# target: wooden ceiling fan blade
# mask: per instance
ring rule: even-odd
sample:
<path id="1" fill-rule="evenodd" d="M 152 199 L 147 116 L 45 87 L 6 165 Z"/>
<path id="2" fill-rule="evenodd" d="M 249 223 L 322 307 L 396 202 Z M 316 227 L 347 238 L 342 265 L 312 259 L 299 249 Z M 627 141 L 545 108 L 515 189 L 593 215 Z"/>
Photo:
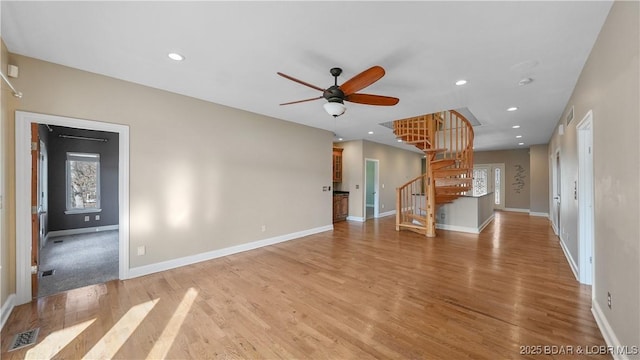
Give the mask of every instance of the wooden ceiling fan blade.
<path id="1" fill-rule="evenodd" d="M 324 91 L 324 89 L 295 78 L 293 77 L 280 72 L 277 72 L 277 74 L 285 78 L 293 81 L 311 88 L 316 89 L 314 90 Z"/>
<path id="2" fill-rule="evenodd" d="M 391 106 L 395 105 L 399 102 L 399 98 L 377 95 L 357 93 L 345 97 L 345 100 L 350 102 L 364 104 L 382 106 Z"/>
<path id="3" fill-rule="evenodd" d="M 323 98 L 323 96 L 320 96 L 318 97 L 307 99 L 290 102 L 280 104 L 281 106 L 283 105 L 287 105 L 299 103 L 311 101 L 316 100 Z"/>
<path id="4" fill-rule="evenodd" d="M 347 96 L 353 94 L 362 89 L 372 84 L 381 78 L 385 75 L 385 71 L 382 67 L 378 66 L 373 66 L 348 80 L 339 87 Z"/>

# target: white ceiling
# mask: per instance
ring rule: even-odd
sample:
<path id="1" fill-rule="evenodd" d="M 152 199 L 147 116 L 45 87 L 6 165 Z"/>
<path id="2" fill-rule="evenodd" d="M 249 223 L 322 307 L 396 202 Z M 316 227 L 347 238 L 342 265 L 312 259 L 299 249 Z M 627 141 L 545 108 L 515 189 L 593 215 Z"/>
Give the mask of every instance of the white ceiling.
<path id="1" fill-rule="evenodd" d="M 390 130 L 377 124 L 446 109 L 468 108 L 482 124 L 476 127 L 475 151 L 515 148 L 520 140 L 527 145 L 547 143 L 569 98 L 584 64 L 611 6 L 611 1 L 440 2 L 29 2 L 1 1 L 1 34 L 10 52 L 28 56 L 330 131 L 347 140 L 365 139 L 411 149 L 408 145 L 398 144 Z M 287 106 L 279 103 L 320 96 L 319 92 L 277 76 L 279 71 L 324 88 L 333 84 L 329 68 L 340 67 L 344 70 L 339 83 L 374 65 L 386 68 L 386 76 L 361 92 L 398 97 L 401 102 L 392 108 L 346 103 L 347 112 L 335 120 L 322 109 L 325 99 Z M 167 54 L 173 50 L 183 54 L 187 60 L 178 63 L 168 59 Z M 530 85 L 519 86 L 518 81 L 526 76 L 535 79 Z M 458 79 L 469 80 L 465 86 L 454 86 Z M 505 112 L 510 105 L 520 107 L 517 112 Z"/>

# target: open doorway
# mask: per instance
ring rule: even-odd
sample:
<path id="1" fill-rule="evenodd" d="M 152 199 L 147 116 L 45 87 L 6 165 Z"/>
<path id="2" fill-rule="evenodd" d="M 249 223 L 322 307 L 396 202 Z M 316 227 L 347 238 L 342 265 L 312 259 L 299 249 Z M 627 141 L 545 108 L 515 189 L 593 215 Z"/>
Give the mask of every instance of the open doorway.
<path id="1" fill-rule="evenodd" d="M 119 254 L 118 249 L 118 149 L 119 137 L 117 133 L 51 125 L 31 123 L 37 127 L 40 146 L 37 176 L 38 190 L 38 211 L 40 226 L 38 251 L 31 250 L 38 270 L 32 297 L 42 297 L 73 289 L 118 279 Z M 56 191 L 48 191 L 49 185 Z"/>
<path id="2" fill-rule="evenodd" d="M 579 175 L 578 188 L 578 222 L 579 262 L 579 282 L 590 285 L 593 283 L 593 262 L 594 252 L 593 248 L 594 234 L 594 215 L 593 162 L 592 111 L 589 111 L 582 121 L 577 125 L 578 135 L 578 171 Z"/>
<path id="3" fill-rule="evenodd" d="M 129 138 L 129 130 L 127 126 L 100 122 L 17 111 L 16 116 L 16 278 L 17 304 L 27 303 L 37 296 L 37 280 L 33 281 L 32 276 L 45 269 L 39 269 L 40 262 L 37 255 L 36 267 L 32 267 L 33 251 L 39 251 L 39 231 L 33 231 L 32 224 L 32 200 L 39 195 L 32 188 L 32 170 L 40 157 L 32 157 L 34 146 L 30 146 L 32 138 L 32 124 L 50 125 L 47 129 L 56 127 L 79 130 L 114 133 L 118 137 L 116 161 L 108 171 L 113 173 L 111 181 L 117 183 L 117 192 L 106 195 L 112 197 L 117 206 L 115 216 L 117 220 L 117 278 L 122 279 L 128 278 L 129 246 L 128 228 L 129 222 L 129 188 L 128 184 Z M 69 184 L 68 171 L 69 162 L 83 160 L 88 162 L 95 161 L 95 158 L 83 157 L 82 154 L 96 154 L 91 152 L 69 151 L 64 150 L 62 157 L 63 169 L 55 170 L 64 172 L 64 185 L 55 186 L 56 191 L 63 199 L 65 206 L 62 217 L 72 215 L 78 215 L 80 223 L 91 222 L 91 219 L 100 221 L 106 213 L 98 211 L 96 194 L 89 190 L 81 196 L 83 208 L 93 208 L 93 211 L 85 212 L 68 208 L 67 204 L 72 201 L 72 197 L 68 196 L 67 188 Z M 53 191 L 48 191 L 47 202 L 47 233 L 44 237 L 43 246 L 55 238 L 51 236 L 54 221 L 52 203 Z M 45 146 L 47 152 L 48 182 L 47 187 L 53 190 L 52 177 L 52 143 Z M 33 247 L 34 232 L 38 238 Z M 61 231 L 60 236 L 73 235 Z M 80 208 L 78 201 L 72 206 Z M 42 187 L 42 181 L 34 181 Z M 57 229 L 62 231 L 74 229 Z"/>
<path id="4" fill-rule="evenodd" d="M 365 159 L 365 199 L 365 219 L 375 218 L 379 217 L 379 191 L 378 187 L 379 181 L 379 160 L 373 159 Z"/>

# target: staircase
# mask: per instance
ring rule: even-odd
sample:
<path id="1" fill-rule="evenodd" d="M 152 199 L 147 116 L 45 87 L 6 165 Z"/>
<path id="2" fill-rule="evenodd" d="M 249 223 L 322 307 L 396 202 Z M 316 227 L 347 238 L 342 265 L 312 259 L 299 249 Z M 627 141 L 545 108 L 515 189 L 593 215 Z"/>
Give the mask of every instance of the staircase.
<path id="1" fill-rule="evenodd" d="M 442 204 L 451 203 L 472 188 L 473 174 L 473 128 L 467 119 L 459 113 L 453 110 L 446 111 L 394 121 L 394 134 L 405 143 L 412 144 L 424 152 L 426 160 L 426 173 L 415 178 L 397 189 L 396 200 L 396 230 L 406 229 L 432 237 L 436 237 L 435 224 L 437 207 Z"/>

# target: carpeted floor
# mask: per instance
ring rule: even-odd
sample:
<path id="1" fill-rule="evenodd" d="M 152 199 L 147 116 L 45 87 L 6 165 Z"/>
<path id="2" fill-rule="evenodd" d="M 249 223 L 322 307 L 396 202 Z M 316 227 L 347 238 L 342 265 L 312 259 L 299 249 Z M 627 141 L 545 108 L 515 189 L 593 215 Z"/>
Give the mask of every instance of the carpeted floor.
<path id="1" fill-rule="evenodd" d="M 39 277 L 38 298 L 64 291 L 89 285 L 101 283 L 118 278 L 118 263 L 119 253 L 118 230 L 107 231 L 50 238 L 40 253 L 40 271 L 54 270 L 53 275 Z"/>

